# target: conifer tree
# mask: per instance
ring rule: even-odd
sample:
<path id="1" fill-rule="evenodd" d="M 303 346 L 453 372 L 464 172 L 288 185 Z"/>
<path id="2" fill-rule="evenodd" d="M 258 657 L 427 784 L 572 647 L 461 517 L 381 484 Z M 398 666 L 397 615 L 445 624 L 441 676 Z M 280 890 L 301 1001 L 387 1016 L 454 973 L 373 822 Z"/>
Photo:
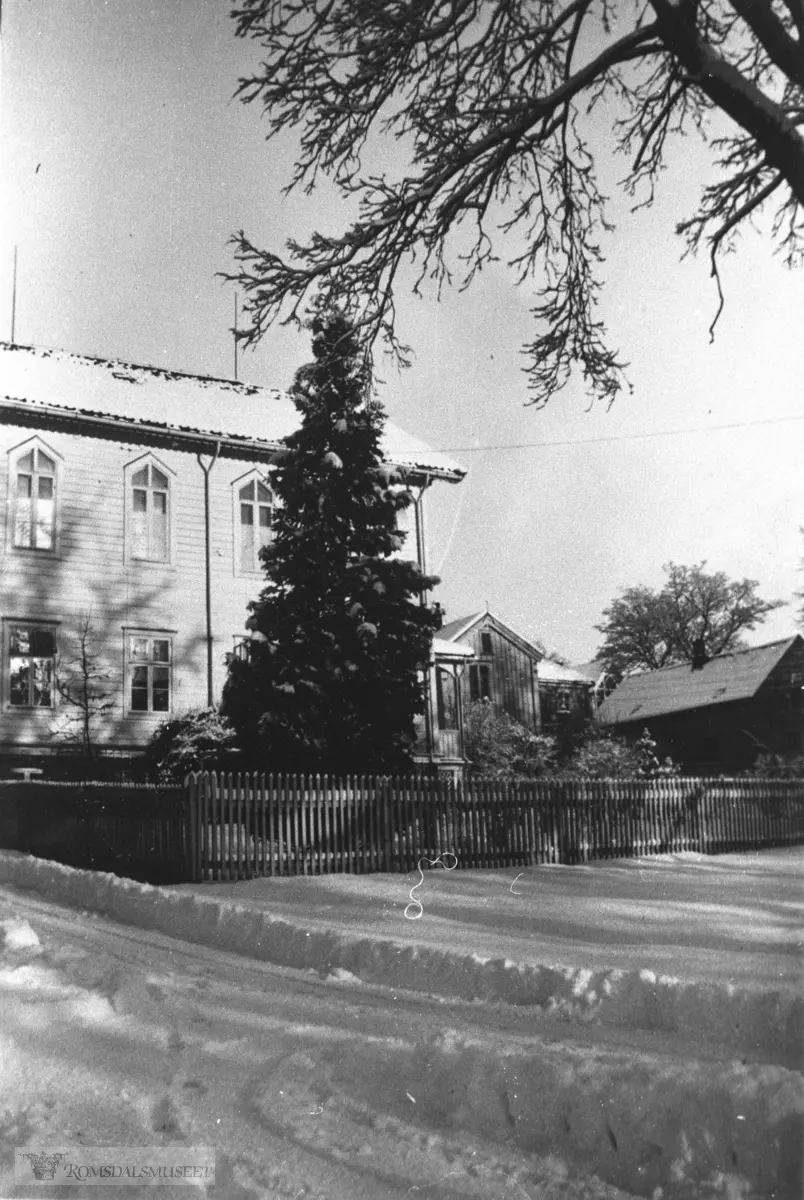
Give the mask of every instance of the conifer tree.
<path id="1" fill-rule="evenodd" d="M 313 335 L 313 361 L 298 370 L 290 393 L 303 420 L 273 461 L 272 487 L 278 498 L 272 542 L 262 552 L 267 581 L 260 597 L 249 605 L 247 658 L 232 658 L 222 706 L 235 725 L 247 754 L 264 771 L 399 772 L 411 767 L 415 717 L 424 707 L 420 673 L 428 664 L 433 634 L 441 625 L 439 606 L 424 603 L 423 596 L 438 580 L 423 575 L 416 562 L 395 556 L 406 536 L 397 531 L 397 513 L 414 502 L 403 471 L 382 462 L 381 439 L 385 416 L 371 394 L 370 377 L 353 323 L 345 313 L 321 303 L 308 323 Z"/>

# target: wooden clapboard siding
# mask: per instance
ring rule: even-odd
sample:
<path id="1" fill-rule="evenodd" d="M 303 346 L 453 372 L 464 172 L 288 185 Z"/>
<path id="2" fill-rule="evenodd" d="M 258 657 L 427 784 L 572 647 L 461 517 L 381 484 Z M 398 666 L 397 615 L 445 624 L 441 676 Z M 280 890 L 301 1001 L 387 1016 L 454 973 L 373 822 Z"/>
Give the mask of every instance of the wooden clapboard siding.
<path id="1" fill-rule="evenodd" d="M 0 427 L 0 483 L 2 572 L 0 576 L 0 617 L 57 622 L 60 653 L 89 611 L 119 696 L 101 740 L 118 747 L 141 747 L 161 718 L 158 714 L 127 714 L 124 693 L 124 627 L 170 632 L 173 638 L 173 711 L 207 703 L 206 652 L 204 476 L 194 453 L 120 443 L 110 440 L 15 426 Z M 248 602 L 260 593 L 261 574 L 239 575 L 236 568 L 234 484 L 255 468 L 253 462 L 219 458 L 210 472 L 211 573 L 214 688 L 218 695 L 225 677 L 225 654 L 232 649 L 234 636 L 243 632 Z M 13 547 L 8 518 L 9 453 L 35 436 L 60 459 L 58 553 L 24 552 Z M 172 553 L 168 564 L 127 561 L 125 549 L 126 507 L 126 466 L 148 456 L 164 466 L 170 476 Z M 4 671 L 0 734 L 0 745 L 32 745 L 48 739 L 53 717 L 52 712 L 8 711 Z"/>

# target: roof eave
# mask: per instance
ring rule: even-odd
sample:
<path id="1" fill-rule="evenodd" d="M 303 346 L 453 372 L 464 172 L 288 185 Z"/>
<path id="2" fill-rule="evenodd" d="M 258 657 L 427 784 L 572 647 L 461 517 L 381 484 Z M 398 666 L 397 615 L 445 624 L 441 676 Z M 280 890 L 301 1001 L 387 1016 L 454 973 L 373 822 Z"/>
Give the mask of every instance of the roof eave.
<path id="1" fill-rule="evenodd" d="M 252 439 L 237 435 L 197 430 L 149 421 L 88 411 L 79 411 L 4 395 L 0 401 L 7 423 L 37 428 L 58 429 L 89 436 L 191 451 L 216 452 L 225 457 L 264 462 L 283 446 L 282 440 Z M 425 485 L 436 479 L 459 483 L 465 476 L 465 471 L 410 463 L 387 458 L 389 464 L 407 472 L 413 481 Z"/>

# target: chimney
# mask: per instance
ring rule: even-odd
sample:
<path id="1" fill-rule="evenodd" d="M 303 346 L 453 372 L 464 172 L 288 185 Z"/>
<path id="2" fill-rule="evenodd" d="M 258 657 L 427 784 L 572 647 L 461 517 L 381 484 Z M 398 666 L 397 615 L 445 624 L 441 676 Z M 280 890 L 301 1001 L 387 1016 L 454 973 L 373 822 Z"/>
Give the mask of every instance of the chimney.
<path id="1" fill-rule="evenodd" d="M 708 660 L 708 656 L 706 652 L 704 637 L 699 637 L 694 640 L 692 647 L 692 657 L 691 662 L 692 670 L 698 670 L 702 669 Z"/>

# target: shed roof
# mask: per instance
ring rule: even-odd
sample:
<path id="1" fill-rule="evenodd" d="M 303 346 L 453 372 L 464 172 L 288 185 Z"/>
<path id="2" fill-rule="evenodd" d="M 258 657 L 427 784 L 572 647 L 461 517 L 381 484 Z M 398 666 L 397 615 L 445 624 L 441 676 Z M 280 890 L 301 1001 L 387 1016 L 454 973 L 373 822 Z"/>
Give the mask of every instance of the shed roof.
<path id="1" fill-rule="evenodd" d="M 103 416 L 127 424 L 146 424 L 183 434 L 191 432 L 264 444 L 267 451 L 273 449 L 300 425 L 298 412 L 288 394 L 276 390 L 234 381 L 73 354 L 67 352 L 0 342 L 0 403 L 52 409 L 79 417 Z M 385 427 L 382 446 L 386 461 L 443 479 L 459 481 L 466 470 L 450 457 L 434 449 L 389 421 Z"/>
<path id="2" fill-rule="evenodd" d="M 592 681 L 576 669 L 546 657 L 538 662 L 536 669 L 537 678 L 541 681 L 551 683 L 583 684 L 591 689 Z"/>
<path id="3" fill-rule="evenodd" d="M 598 711 L 598 718 L 602 724 L 619 724 L 751 698 L 791 647 L 802 640 L 797 634 L 789 638 L 755 647 L 733 651 L 713 657 L 697 670 L 688 663 L 626 677 L 603 703 Z"/>

